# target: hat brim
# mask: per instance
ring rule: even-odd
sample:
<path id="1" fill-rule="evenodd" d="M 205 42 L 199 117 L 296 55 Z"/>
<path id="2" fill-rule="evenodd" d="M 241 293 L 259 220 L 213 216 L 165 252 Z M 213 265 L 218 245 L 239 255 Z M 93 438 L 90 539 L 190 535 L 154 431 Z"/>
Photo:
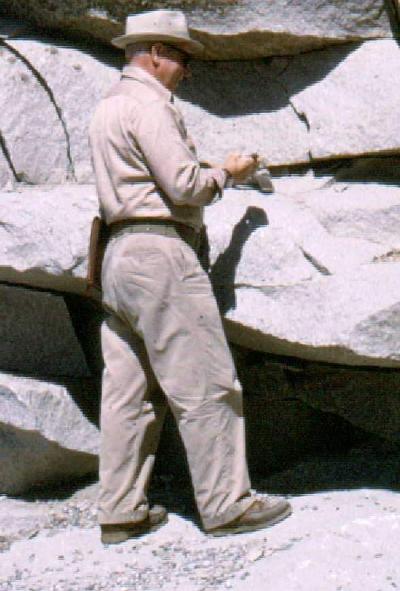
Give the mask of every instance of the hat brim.
<path id="1" fill-rule="evenodd" d="M 130 44 L 138 43 L 142 41 L 155 41 L 153 42 L 161 41 L 176 46 L 192 56 L 197 56 L 203 53 L 204 49 L 203 44 L 194 40 L 181 37 L 160 34 L 158 35 L 153 33 L 149 34 L 130 34 L 117 37 L 111 40 L 112 45 L 121 49 L 125 49 Z"/>

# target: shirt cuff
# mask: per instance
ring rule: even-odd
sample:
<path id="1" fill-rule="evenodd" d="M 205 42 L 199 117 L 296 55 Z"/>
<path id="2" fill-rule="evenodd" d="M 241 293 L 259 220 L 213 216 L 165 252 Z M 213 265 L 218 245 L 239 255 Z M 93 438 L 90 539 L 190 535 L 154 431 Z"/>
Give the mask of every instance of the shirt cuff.
<path id="1" fill-rule="evenodd" d="M 224 187 L 225 189 L 228 177 L 227 172 L 223 169 L 217 168 L 213 170 L 213 177 L 216 187 L 216 193 L 213 199 L 210 204 L 217 202 L 218 200 L 222 198 Z"/>

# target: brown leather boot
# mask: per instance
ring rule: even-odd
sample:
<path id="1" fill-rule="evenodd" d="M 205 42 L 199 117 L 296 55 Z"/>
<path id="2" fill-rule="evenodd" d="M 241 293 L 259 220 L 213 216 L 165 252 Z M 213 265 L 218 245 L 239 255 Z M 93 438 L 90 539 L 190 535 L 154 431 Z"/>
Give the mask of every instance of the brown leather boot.
<path id="1" fill-rule="evenodd" d="M 168 521 L 168 515 L 166 509 L 158 504 L 149 509 L 148 517 L 144 520 L 139 522 L 134 522 L 111 524 L 101 524 L 101 540 L 103 544 L 116 544 L 126 541 L 131 538 L 135 538 L 147 533 L 149 533 L 156 530 Z"/>
<path id="2" fill-rule="evenodd" d="M 255 497 L 253 504 L 240 516 L 231 522 L 215 528 L 206 531 L 213 536 L 220 536 L 254 531 L 268 527 L 277 523 L 289 516 L 292 512 L 292 508 L 289 502 L 284 499 L 267 497 Z"/>

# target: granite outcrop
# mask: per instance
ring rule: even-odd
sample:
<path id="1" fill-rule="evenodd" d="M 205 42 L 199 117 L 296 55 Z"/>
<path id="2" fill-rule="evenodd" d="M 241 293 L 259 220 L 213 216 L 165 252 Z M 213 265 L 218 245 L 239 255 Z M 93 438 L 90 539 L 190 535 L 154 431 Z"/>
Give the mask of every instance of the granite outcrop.
<path id="1" fill-rule="evenodd" d="M 225 191 L 224 198 L 206 209 L 209 272 L 244 386 L 250 450 L 249 455 L 257 469 L 276 469 L 279 462 L 312 452 L 335 431 L 345 440 L 348 428 L 399 443 L 400 291 L 400 124 L 398 119 L 400 52 L 397 40 L 398 15 L 395 2 L 378 0 L 261 2 L 256 0 L 176 0 L 168 3 L 150 0 L 145 8 L 183 8 L 187 13 L 192 31 L 206 46 L 205 60 L 193 63 L 193 78 L 180 88 L 177 99 L 202 160 L 220 163 L 229 151 L 259 152 L 268 164 L 274 191 L 263 192 L 252 182 Z M 86 290 L 87 254 L 91 219 L 99 213 L 87 139 L 88 123 L 97 102 L 118 79 L 124 57 L 109 46 L 110 37 L 121 33 L 126 13 L 144 9 L 143 2 L 11 0 L 0 20 L 0 229 L 0 485 L 0 494 L 19 494 L 31 488 L 94 474 L 97 470 L 99 391 L 102 363 L 99 348 L 99 327 L 104 314 L 95 296 Z M 281 436 L 290 426 L 290 438 Z"/>

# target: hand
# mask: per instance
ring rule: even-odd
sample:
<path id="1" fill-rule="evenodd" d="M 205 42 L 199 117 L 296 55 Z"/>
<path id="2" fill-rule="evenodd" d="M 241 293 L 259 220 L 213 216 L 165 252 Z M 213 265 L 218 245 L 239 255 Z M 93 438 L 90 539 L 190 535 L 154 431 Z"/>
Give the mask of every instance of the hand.
<path id="1" fill-rule="evenodd" d="M 229 172 L 235 182 L 239 182 L 243 181 L 252 174 L 254 173 L 257 168 L 259 162 L 259 158 L 258 154 L 244 155 L 236 153 L 230 153 L 223 164 L 223 168 Z"/>

